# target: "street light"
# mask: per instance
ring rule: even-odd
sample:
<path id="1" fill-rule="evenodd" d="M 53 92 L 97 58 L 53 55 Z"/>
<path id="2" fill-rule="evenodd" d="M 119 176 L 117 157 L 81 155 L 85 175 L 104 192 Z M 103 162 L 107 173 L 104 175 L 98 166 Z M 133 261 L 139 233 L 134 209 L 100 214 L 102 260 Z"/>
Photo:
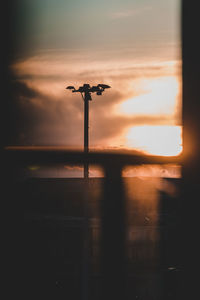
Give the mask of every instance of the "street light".
<path id="1" fill-rule="evenodd" d="M 92 86 L 91 88 L 89 84 L 82 84 L 84 85 L 80 87 L 76 90 L 74 86 L 69 86 L 65 88 L 68 89 L 72 91 L 72 93 L 76 93 L 77 92 L 81 93 L 84 103 L 84 152 L 87 153 L 89 152 L 88 144 L 89 140 L 88 134 L 89 126 L 88 127 L 89 121 L 89 101 L 92 101 L 91 93 L 96 93 L 96 95 L 102 95 L 103 91 L 106 89 L 110 88 L 110 86 L 103 84 L 99 84 L 96 86 Z M 88 173 L 89 167 L 88 169 L 88 164 L 87 161 L 84 165 L 84 178 L 88 178 L 89 172 Z"/>

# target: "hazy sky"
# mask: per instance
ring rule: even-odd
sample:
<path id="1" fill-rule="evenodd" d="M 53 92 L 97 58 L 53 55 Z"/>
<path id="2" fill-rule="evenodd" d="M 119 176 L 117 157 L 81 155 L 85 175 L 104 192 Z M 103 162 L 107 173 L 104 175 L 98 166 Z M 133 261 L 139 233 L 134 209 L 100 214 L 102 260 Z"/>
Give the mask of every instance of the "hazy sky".
<path id="1" fill-rule="evenodd" d="M 90 143 L 91 147 L 103 148 L 108 147 L 128 147 L 166 154 L 166 148 L 169 154 L 180 150 L 181 117 L 181 85 L 180 78 L 181 70 L 180 47 L 180 0 L 114 0 L 110 1 L 82 0 L 17 0 L 15 10 L 16 19 L 13 27 L 16 43 L 15 50 L 15 59 L 12 65 L 14 76 L 13 90 L 18 116 L 20 120 L 17 125 L 15 144 L 58 145 L 77 147 L 83 146 L 83 102 L 80 95 L 71 93 L 64 88 L 69 85 L 79 86 L 86 82 L 94 85 L 101 83 L 109 84 L 112 88 L 108 90 L 100 97 L 95 95 L 90 103 Z M 153 143 L 158 145 L 158 149 Z"/>

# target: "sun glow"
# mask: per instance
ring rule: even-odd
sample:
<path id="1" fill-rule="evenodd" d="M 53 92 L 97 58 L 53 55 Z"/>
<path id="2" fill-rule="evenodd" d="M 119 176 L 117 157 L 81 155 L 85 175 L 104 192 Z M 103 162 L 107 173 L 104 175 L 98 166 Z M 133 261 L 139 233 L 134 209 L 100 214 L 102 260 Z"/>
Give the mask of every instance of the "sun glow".
<path id="1" fill-rule="evenodd" d="M 139 95 L 125 101 L 121 103 L 118 107 L 118 112 L 128 115 L 149 114 L 153 115 L 158 114 L 173 114 L 176 106 L 176 102 L 179 90 L 179 83 L 177 78 L 173 76 L 167 77 L 162 77 L 154 79 L 147 79 L 139 80 L 139 82 L 136 82 L 134 89 Z"/>
<path id="2" fill-rule="evenodd" d="M 182 130 L 181 126 L 148 126 L 138 126 L 130 128 L 126 136 L 127 142 L 126 142 L 128 147 L 131 147 L 136 149 L 145 151 L 147 153 L 155 155 L 170 156 L 174 156 L 180 154 L 182 150 Z"/>

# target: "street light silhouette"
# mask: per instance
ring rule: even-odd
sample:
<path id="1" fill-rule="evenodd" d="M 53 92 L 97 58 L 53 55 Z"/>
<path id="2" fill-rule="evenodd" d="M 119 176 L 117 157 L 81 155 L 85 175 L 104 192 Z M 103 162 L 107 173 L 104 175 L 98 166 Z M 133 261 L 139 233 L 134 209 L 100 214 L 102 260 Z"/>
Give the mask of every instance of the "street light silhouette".
<path id="1" fill-rule="evenodd" d="M 89 128 L 89 101 L 92 101 L 91 93 L 96 93 L 96 95 L 102 95 L 103 91 L 108 88 L 110 88 L 110 86 L 103 84 L 99 84 L 96 86 L 92 86 L 91 88 L 89 84 L 82 84 L 84 85 L 80 87 L 76 90 L 74 86 L 69 86 L 65 88 L 68 89 L 72 91 L 72 93 L 76 93 L 77 92 L 81 93 L 84 103 L 84 153 L 88 153 L 89 151 L 89 138 L 88 134 Z M 84 165 L 84 178 L 88 178 L 89 176 L 89 171 L 88 164 L 87 161 Z"/>

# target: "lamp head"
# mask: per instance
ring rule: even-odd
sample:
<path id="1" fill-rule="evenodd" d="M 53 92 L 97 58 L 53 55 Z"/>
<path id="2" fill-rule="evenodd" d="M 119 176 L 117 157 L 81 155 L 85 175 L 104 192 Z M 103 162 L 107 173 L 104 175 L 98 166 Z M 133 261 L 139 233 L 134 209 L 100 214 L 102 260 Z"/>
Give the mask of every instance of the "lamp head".
<path id="1" fill-rule="evenodd" d="M 101 87 L 103 89 L 112 88 L 110 86 L 103 84 L 98 84 L 98 87 Z"/>
<path id="2" fill-rule="evenodd" d="M 69 86 L 67 87 L 65 88 L 67 89 L 71 89 L 69 90 L 75 89 L 74 86 Z"/>

